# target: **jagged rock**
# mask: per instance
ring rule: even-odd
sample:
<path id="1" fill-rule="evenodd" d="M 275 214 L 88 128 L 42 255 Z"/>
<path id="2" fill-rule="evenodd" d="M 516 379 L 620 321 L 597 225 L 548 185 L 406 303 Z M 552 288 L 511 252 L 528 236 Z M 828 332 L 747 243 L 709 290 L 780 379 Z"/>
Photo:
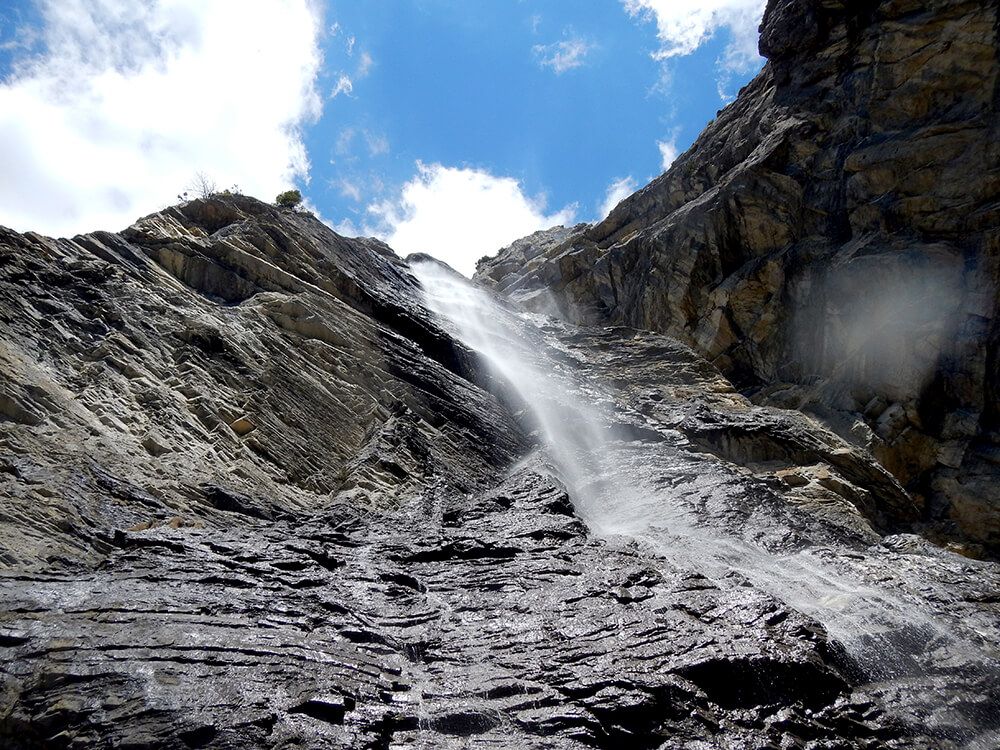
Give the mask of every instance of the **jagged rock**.
<path id="1" fill-rule="evenodd" d="M 599 224 L 528 237 L 478 266 L 476 278 L 518 301 L 544 300 L 544 308 L 575 322 L 622 324 L 666 333 L 696 348 L 758 403 L 808 410 L 842 435 L 871 450 L 920 502 L 939 533 L 975 538 L 997 549 L 1000 539 L 1000 482 L 992 460 L 1000 431 L 997 305 L 1000 276 L 1000 71 L 996 0 L 855 3 L 808 0 L 770 0 L 762 25 L 760 49 L 769 63 L 666 173 L 626 200 Z"/>
<path id="2" fill-rule="evenodd" d="M 188 203 L 140 221 L 123 236 L 99 234 L 58 241 L 3 232 L 0 281 L 5 389 L 19 400 L 0 427 L 3 444 L 0 731 L 8 747 L 461 747 L 468 743 L 526 747 L 725 747 L 810 742 L 852 747 L 932 747 L 943 737 L 991 731 L 979 715 L 996 701 L 993 663 L 955 645 L 996 636 L 996 568 L 884 533 L 907 528 L 916 510 L 895 480 L 868 455 L 800 414 L 754 405 L 694 351 L 666 337 L 627 329 L 577 329 L 549 321 L 539 332 L 581 379 L 566 387 L 604 388 L 618 416 L 608 458 L 625 472 L 637 460 L 671 518 L 700 518 L 718 549 L 679 534 L 670 550 L 592 536 L 508 406 L 480 387 L 491 383 L 474 356 L 429 317 L 405 264 L 372 242 L 343 240 L 312 219 L 238 197 Z M 869 683 L 875 666 L 858 662 L 806 614 L 790 607 L 780 584 L 726 570 L 731 546 L 789 556 L 787 565 L 854 576 L 859 586 L 888 586 L 937 627 L 938 651 L 926 652 L 892 628 L 901 659 L 961 664 L 907 681 Z M 927 723 L 907 714 L 926 703 L 926 679 L 967 705 Z M 231 426 L 251 413 L 256 429 L 239 437 Z"/>
<path id="3" fill-rule="evenodd" d="M 848 392 L 851 408 L 806 394 L 799 380 L 742 395 L 716 365 L 735 378 L 773 360 L 782 313 L 766 290 L 788 283 L 781 247 L 829 260 L 824 217 L 803 211 L 837 180 L 821 178 L 837 138 L 802 122 L 802 80 L 820 92 L 869 96 L 859 69 L 837 66 L 872 46 L 875 28 L 905 37 L 954 14 L 937 32 L 955 42 L 962 22 L 977 33 L 976 7 L 887 3 L 872 15 L 828 1 L 771 3 L 763 32 L 770 67 L 702 138 L 714 161 L 689 153 L 673 171 L 620 206 L 602 226 L 541 232 L 510 250 L 499 285 L 522 305 L 542 313 L 573 298 L 596 306 L 578 319 L 605 320 L 597 304 L 623 304 L 647 328 L 581 327 L 501 307 L 571 403 L 599 403 L 607 415 L 606 456 L 589 468 L 610 501 L 619 480 L 642 492 L 625 503 L 594 507 L 568 495 L 525 409 L 443 321 L 429 313 L 411 268 L 377 240 L 340 238 L 312 216 L 234 195 L 191 201 L 144 218 L 121 234 L 97 233 L 59 240 L 0 230 L 0 743 L 10 748 L 619 748 L 944 748 L 996 746 L 1000 740 L 1000 571 L 995 563 L 961 556 L 920 535 L 920 514 L 991 515 L 989 481 L 998 458 L 986 442 L 968 440 L 987 412 L 947 407 L 937 432 L 924 423 L 928 410 L 899 392 Z M 703 339 L 666 324 L 676 312 L 637 302 L 643 263 L 653 290 L 673 289 L 685 314 L 699 320 L 701 296 L 723 295 L 707 338 L 734 339 L 705 360 Z M 930 445 L 939 494 L 908 495 L 896 477 L 927 470 Z M 789 153 L 814 154 L 812 182 L 779 169 Z M 906 103 L 871 100 L 887 123 L 923 116 Z M 720 287 L 708 271 L 720 249 L 735 280 Z M 928 118 L 942 106 L 971 117 L 959 94 L 934 98 Z M 822 116 L 855 134 L 867 125 L 830 108 Z M 912 245 L 924 259 L 955 240 L 951 234 Z M 829 429 L 789 407 L 827 405 Z M 847 259 L 881 258 L 879 234 Z M 696 255 L 666 253 L 665 239 L 697 245 Z M 982 49 L 967 45 L 962 71 L 983 64 Z M 955 62 L 933 43 L 935 71 Z M 734 343 L 756 325 L 762 337 L 751 346 Z M 903 144 L 913 133 L 894 131 L 878 137 Z M 749 115 L 759 116 L 759 130 L 740 134 Z M 956 137 L 980 143 L 972 126 Z"/>

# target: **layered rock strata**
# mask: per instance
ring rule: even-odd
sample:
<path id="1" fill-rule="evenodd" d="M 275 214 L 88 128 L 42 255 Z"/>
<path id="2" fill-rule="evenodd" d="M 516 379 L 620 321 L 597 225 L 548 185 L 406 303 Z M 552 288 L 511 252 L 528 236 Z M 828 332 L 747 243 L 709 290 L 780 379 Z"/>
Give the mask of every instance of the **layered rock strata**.
<path id="1" fill-rule="evenodd" d="M 995 739 L 997 610 L 1000 580 L 995 566 L 950 554 L 904 532 L 919 512 L 895 479 L 866 453 L 798 413 L 754 405 L 690 348 L 657 334 L 543 323 L 540 335 L 580 375 L 578 398 L 607 398 L 618 421 L 610 455 L 624 472 L 637 459 L 667 517 L 696 519 L 718 544 L 822 570 L 921 618 L 880 630 L 897 658 L 868 663 L 820 624 L 807 601 L 790 604 L 782 583 L 752 570 L 724 570 L 679 538 L 674 549 L 589 532 L 516 409 L 495 395 L 478 359 L 428 314 L 408 265 L 378 242 L 340 238 L 312 217 L 237 196 L 193 201 L 144 218 L 122 234 L 97 233 L 64 240 L 0 232 L 0 414 L 0 739 L 10 748 L 797 747 L 945 747 Z"/>

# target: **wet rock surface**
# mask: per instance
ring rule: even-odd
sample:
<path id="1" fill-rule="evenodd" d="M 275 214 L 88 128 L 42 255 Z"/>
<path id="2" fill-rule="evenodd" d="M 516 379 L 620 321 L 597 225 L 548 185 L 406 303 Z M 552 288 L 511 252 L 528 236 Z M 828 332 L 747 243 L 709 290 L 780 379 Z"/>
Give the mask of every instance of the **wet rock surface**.
<path id="1" fill-rule="evenodd" d="M 0 439 L 0 739 L 10 748 L 801 747 L 989 747 L 998 732 L 996 651 L 1000 581 L 995 564 L 961 558 L 902 531 L 918 511 L 896 480 L 866 452 L 796 412 L 754 405 L 693 350 L 664 336 L 627 329 L 581 329 L 537 317 L 522 324 L 565 372 L 567 393 L 606 405 L 613 417 L 606 481 L 641 480 L 667 531 L 640 534 L 614 507 L 602 510 L 622 528 L 594 533 L 601 508 L 577 509 L 516 406 L 500 398 L 476 357 L 425 309 L 408 266 L 378 242 L 339 238 L 314 219 L 236 196 L 192 202 L 143 219 L 121 235 L 102 233 L 63 240 L 0 232 L 3 404 Z M 874 640 L 872 664 L 844 645 L 859 631 L 844 619 L 860 618 Z M 878 623 L 863 619 L 889 608 L 912 614 Z M 814 599 L 820 578 L 855 590 L 820 589 L 830 602 Z M 839 607 L 846 616 L 819 619 Z"/>
<path id="2" fill-rule="evenodd" d="M 192 201 L 143 218 L 127 230 L 58 240 L 0 230 L 0 746 L 14 748 L 938 748 L 1000 747 L 1000 568 L 987 558 L 997 550 L 996 395 L 997 167 L 997 3 L 771 0 L 761 32 L 768 66 L 669 172 L 621 204 L 602 224 L 537 232 L 480 266 L 479 279 L 502 294 L 495 311 L 562 401 L 600 415 L 601 450 L 576 478 L 572 496 L 530 410 L 442 318 L 430 312 L 412 267 L 376 240 L 340 238 L 311 216 L 232 195 Z"/>
<path id="3" fill-rule="evenodd" d="M 718 734 L 751 742 L 768 733 L 776 704 L 794 703 L 793 714 L 819 734 L 836 735 L 836 723 L 858 707 L 834 706 L 823 719 L 809 720 L 805 709 L 830 706 L 846 690 L 843 676 L 829 663 L 823 633 L 754 589 L 715 585 L 695 573 L 651 567 L 645 555 L 587 540 L 562 491 L 546 477 L 526 468 L 491 492 L 457 504 L 423 498 L 376 521 L 346 507 L 289 522 L 241 524 L 239 529 L 159 529 L 125 537 L 95 572 L 33 576 L 27 586 L 4 580 L 5 634 L 7 696 L 19 696 L 5 718 L 6 742 L 17 746 L 236 747 L 462 747 L 473 737 L 477 744 L 520 747 L 659 746 L 667 740 Z M 879 736 L 878 721 L 859 727 L 861 737 Z"/>
<path id="4" fill-rule="evenodd" d="M 994 0 L 860 3 L 825 0 L 770 0 L 762 23 L 760 49 L 768 64 L 666 173 L 621 203 L 599 224 L 532 235 L 478 266 L 477 278 L 532 309 L 588 324 L 613 323 L 665 333 L 699 350 L 755 402 L 808 411 L 851 442 L 868 448 L 921 505 L 925 533 L 984 546 L 976 553 L 996 556 L 1000 543 L 1000 497 L 998 493 L 997 286 L 1000 281 L 1000 155 L 998 4 Z"/>

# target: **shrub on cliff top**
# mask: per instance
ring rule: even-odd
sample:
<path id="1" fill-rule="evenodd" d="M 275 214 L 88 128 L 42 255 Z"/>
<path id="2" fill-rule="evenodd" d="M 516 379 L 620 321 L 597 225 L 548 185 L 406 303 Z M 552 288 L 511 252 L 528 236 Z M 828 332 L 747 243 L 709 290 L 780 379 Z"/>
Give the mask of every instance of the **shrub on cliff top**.
<path id="1" fill-rule="evenodd" d="M 278 194 L 276 197 L 275 202 L 278 206 L 288 208 L 295 208 L 301 203 L 303 199 L 300 191 L 296 189 L 292 189 Z"/>

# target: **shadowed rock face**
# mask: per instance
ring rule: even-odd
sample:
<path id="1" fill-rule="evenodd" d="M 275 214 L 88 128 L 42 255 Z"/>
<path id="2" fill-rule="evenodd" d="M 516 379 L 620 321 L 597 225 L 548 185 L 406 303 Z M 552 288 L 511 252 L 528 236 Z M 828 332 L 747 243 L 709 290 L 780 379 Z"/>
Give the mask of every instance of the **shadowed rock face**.
<path id="1" fill-rule="evenodd" d="M 808 410 L 845 437 L 868 448 L 906 486 L 940 534 L 958 533 L 996 548 L 1000 543 L 998 346 L 997 285 L 1000 280 L 1000 146 L 998 4 L 995 0 L 846 2 L 834 0 L 770 0 L 759 46 L 769 63 L 669 171 L 623 202 L 602 223 L 528 237 L 481 265 L 476 278 L 536 310 L 557 311 L 571 321 L 592 324 L 614 323 L 667 333 L 703 353 L 756 402 Z"/>
<path id="2" fill-rule="evenodd" d="M 892 640 L 894 659 L 868 663 L 828 635 L 809 600 L 790 602 L 782 588 L 791 578 L 725 567 L 680 538 L 672 551 L 635 540 L 592 536 L 511 405 L 496 398 L 476 358 L 430 318 L 406 264 L 376 241 L 339 238 L 313 218 L 236 196 L 191 202 L 142 219 L 127 231 L 56 240 L 1 231 L 0 289 L 3 416 L 0 427 L 0 739 L 10 748 L 764 747 L 940 747 L 996 732 L 996 670 L 984 640 L 996 643 L 1000 583 L 995 566 L 949 554 L 905 533 L 917 510 L 895 480 L 868 454 L 798 413 L 753 405 L 698 354 L 667 337 L 625 329 L 579 329 L 549 320 L 538 334 L 616 407 L 610 458 L 625 473 L 636 459 L 667 519 L 682 511 L 713 530 L 721 555 L 732 545 L 782 557 L 811 592 L 807 569 L 880 589 L 921 618 L 875 635 L 873 654 Z"/>

